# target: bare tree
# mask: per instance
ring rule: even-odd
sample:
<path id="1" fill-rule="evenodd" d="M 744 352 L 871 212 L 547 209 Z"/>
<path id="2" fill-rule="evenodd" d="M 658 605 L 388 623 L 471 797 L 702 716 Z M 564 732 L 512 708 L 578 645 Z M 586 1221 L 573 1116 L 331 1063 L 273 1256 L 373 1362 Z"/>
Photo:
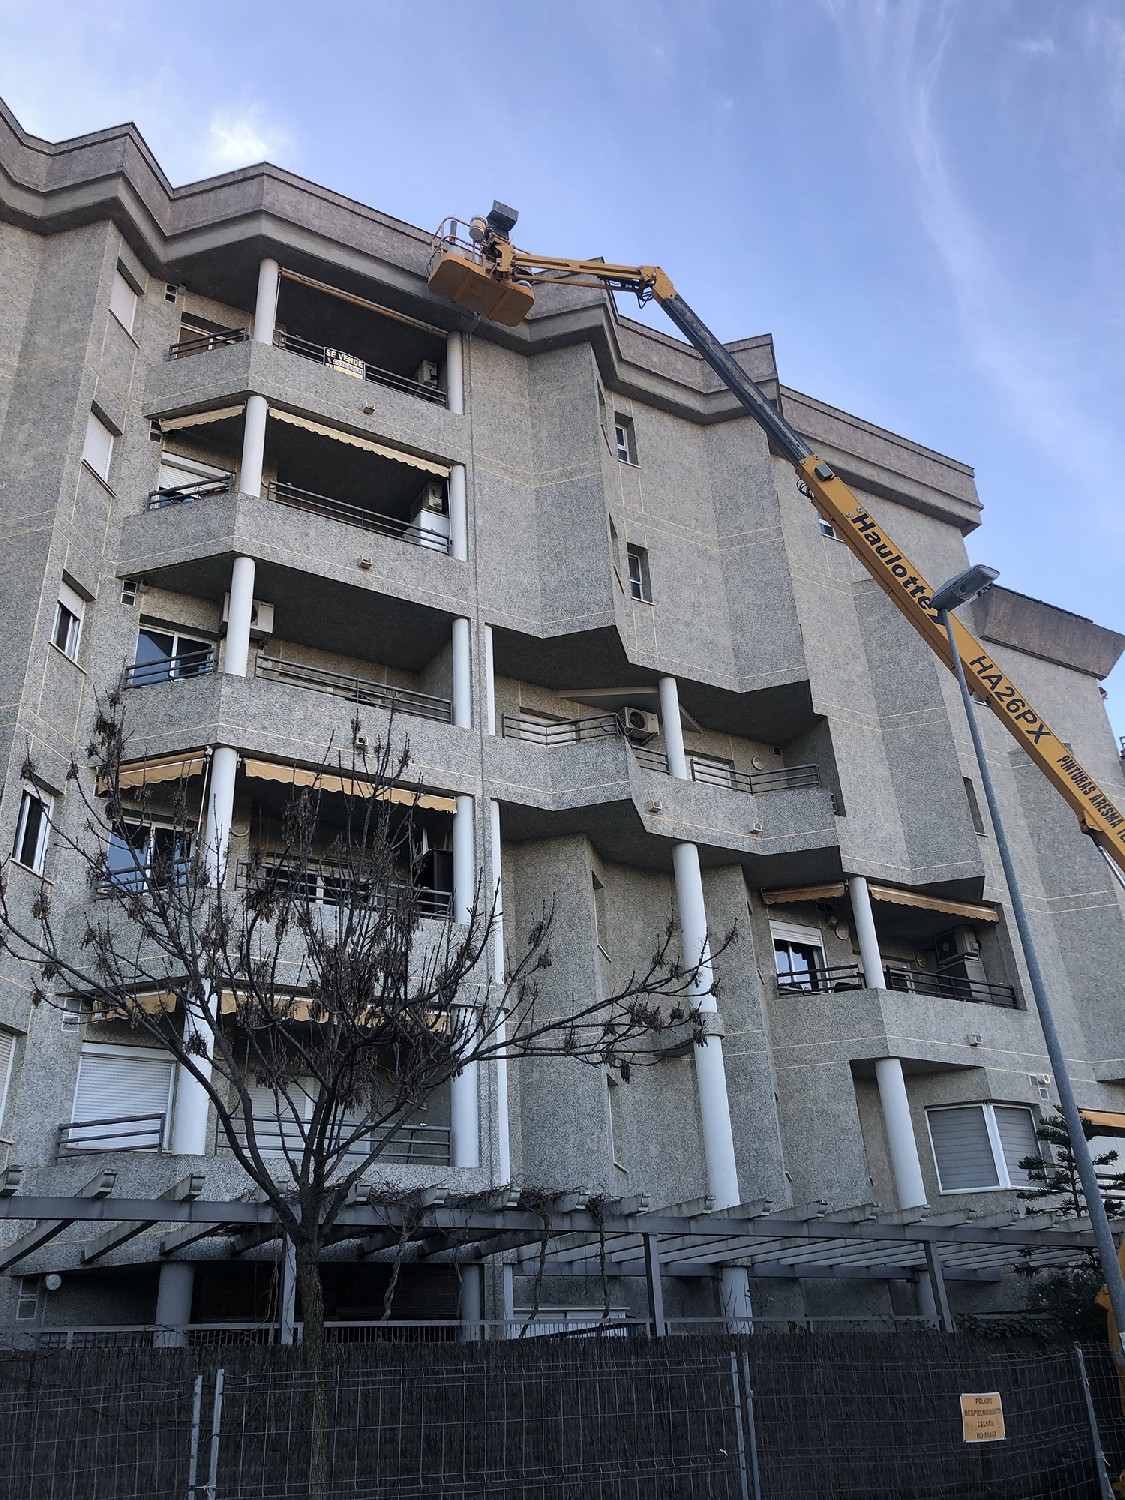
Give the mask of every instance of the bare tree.
<path id="1" fill-rule="evenodd" d="M 622 1069 L 660 1054 L 661 1033 L 678 1026 L 702 1040 L 698 1003 L 703 954 L 685 964 L 673 921 L 654 940 L 651 961 L 613 994 L 556 999 L 542 983 L 558 933 L 553 911 L 547 908 L 511 952 L 508 973 L 499 982 L 488 963 L 499 910 L 479 886 L 466 923 L 445 922 L 447 897 L 424 886 L 420 821 L 424 793 L 411 779 L 409 747 L 393 752 L 391 733 L 359 762 L 325 759 L 311 784 L 292 789 L 273 822 L 251 829 L 249 856 L 232 882 L 224 854 L 207 845 L 198 778 L 148 786 L 129 765 L 122 698 L 114 692 L 101 703 L 85 772 L 73 764 L 68 775 L 86 810 L 80 833 L 56 835 L 85 870 L 92 897 L 76 910 L 56 911 L 46 889 L 24 910 L 6 888 L 0 895 L 0 943 L 36 971 L 35 1001 L 57 1004 L 76 995 L 103 1018 L 119 1019 L 166 1052 L 205 1095 L 223 1141 L 274 1212 L 294 1250 L 307 1364 L 319 1370 L 324 1358 L 324 1307 L 319 1263 L 348 1196 L 382 1159 L 394 1157 L 421 1108 L 468 1066 L 495 1060 L 557 1057 Z"/>

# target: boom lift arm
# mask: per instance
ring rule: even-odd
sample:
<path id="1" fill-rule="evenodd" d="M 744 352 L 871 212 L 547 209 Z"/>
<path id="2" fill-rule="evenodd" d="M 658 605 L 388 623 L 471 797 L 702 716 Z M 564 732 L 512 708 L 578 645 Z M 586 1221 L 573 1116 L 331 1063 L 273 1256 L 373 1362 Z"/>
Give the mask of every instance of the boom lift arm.
<path id="1" fill-rule="evenodd" d="M 793 464 L 801 489 L 945 665 L 954 669 L 948 638 L 931 603 L 932 587 L 828 464 L 820 459 L 692 310 L 660 267 L 611 265 L 603 261 L 537 256 L 515 248 L 508 237 L 516 221 L 516 212 L 497 202 L 488 216 L 465 224 L 447 219 L 436 237 L 429 281 L 431 290 L 483 316 L 514 327 L 533 307 L 536 283 L 549 282 L 633 292 L 642 304 L 655 299 L 683 335 L 764 430 L 774 447 Z M 968 629 L 951 616 L 957 648 L 971 690 L 988 705 L 1077 814 L 1081 829 L 1125 872 L 1125 817 Z"/>

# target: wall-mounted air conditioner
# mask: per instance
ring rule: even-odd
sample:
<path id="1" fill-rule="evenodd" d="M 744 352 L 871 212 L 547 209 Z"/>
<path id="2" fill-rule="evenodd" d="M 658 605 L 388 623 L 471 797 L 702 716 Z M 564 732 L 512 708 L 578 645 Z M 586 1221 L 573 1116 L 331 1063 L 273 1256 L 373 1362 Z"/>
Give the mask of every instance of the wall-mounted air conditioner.
<path id="1" fill-rule="evenodd" d="M 976 931 L 969 927 L 959 927 L 939 936 L 935 941 L 935 950 L 938 962 L 943 965 L 956 962 L 966 958 L 980 958 L 980 943 Z"/>
<path id="2" fill-rule="evenodd" d="M 414 377 L 415 384 L 434 389 L 439 388 L 439 368 L 436 362 L 428 360 L 423 360 L 416 371 Z"/>
<path id="3" fill-rule="evenodd" d="M 423 532 L 430 533 L 447 541 L 450 535 L 450 522 L 447 510 L 446 490 L 440 481 L 429 481 L 423 487 L 416 498 L 412 512 L 412 524 Z"/>
<path id="4" fill-rule="evenodd" d="M 252 639 L 263 640 L 274 633 L 274 604 L 254 598 L 252 602 L 250 632 Z M 228 592 L 224 597 L 222 617 L 224 624 L 229 623 L 230 596 Z"/>
<path id="5" fill-rule="evenodd" d="M 631 740 L 647 740 L 658 734 L 660 730 L 659 716 L 654 713 L 632 707 L 628 707 L 619 711 L 618 717 L 625 735 Z"/>

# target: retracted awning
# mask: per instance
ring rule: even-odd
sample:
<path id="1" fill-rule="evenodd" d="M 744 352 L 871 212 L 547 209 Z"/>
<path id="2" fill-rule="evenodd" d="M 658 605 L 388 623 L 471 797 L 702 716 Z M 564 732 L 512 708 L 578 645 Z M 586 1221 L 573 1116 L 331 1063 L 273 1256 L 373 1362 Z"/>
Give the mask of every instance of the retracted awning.
<path id="1" fill-rule="evenodd" d="M 378 442 L 346 430 L 310 419 L 271 405 L 269 409 L 269 418 L 274 419 L 358 448 L 447 479 L 450 472 L 450 466 Z"/>
<path id="2" fill-rule="evenodd" d="M 992 907 L 936 897 L 912 890 L 873 883 L 868 888 L 871 899 L 875 902 L 912 907 L 964 918 L 971 921 L 999 922 L 999 915 Z M 841 881 L 814 886 L 763 891 L 762 896 L 766 905 L 783 905 L 834 899 L 844 896 L 847 891 L 846 883 Z"/>
<path id="3" fill-rule="evenodd" d="M 245 402 L 236 405 L 178 416 L 158 418 L 161 431 L 166 432 L 198 425 L 208 424 L 239 416 L 245 411 Z"/>
<path id="4" fill-rule="evenodd" d="M 1082 1119 L 1103 1131 L 1107 1130 L 1118 1131 L 1125 1133 L 1125 1114 L 1087 1109 L 1081 1109 L 1079 1112 Z"/>
<path id="5" fill-rule="evenodd" d="M 290 785 L 316 787 L 325 791 L 342 793 L 359 797 L 370 797 L 422 808 L 446 812 L 456 812 L 456 803 L 453 797 L 421 792 L 407 788 L 385 785 L 337 773 L 311 769 L 269 761 L 247 758 L 242 765 L 248 777 Z"/>
<path id="6" fill-rule="evenodd" d="M 448 331 L 402 313 L 369 299 L 308 276 L 283 267 L 280 271 L 280 277 L 301 285 L 309 287 L 348 303 L 372 311 L 416 329 L 434 334 L 444 339 L 448 338 Z"/>
<path id="7" fill-rule="evenodd" d="M 201 775 L 205 768 L 209 752 L 202 750 L 193 750 L 124 764 L 120 769 L 118 783 L 122 789 Z M 102 776 L 99 780 L 99 792 L 104 793 L 107 789 L 106 779 Z"/>

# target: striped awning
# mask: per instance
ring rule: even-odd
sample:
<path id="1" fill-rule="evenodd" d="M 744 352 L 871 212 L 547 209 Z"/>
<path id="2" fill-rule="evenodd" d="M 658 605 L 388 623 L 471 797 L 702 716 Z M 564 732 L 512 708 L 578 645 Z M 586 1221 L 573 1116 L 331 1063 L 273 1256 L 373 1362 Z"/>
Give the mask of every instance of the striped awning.
<path id="1" fill-rule="evenodd" d="M 450 472 L 450 466 L 376 441 L 344 429 L 313 420 L 290 411 L 271 405 L 269 409 L 269 417 L 345 444 L 356 447 L 402 464 L 408 465 L 446 479 Z"/>

